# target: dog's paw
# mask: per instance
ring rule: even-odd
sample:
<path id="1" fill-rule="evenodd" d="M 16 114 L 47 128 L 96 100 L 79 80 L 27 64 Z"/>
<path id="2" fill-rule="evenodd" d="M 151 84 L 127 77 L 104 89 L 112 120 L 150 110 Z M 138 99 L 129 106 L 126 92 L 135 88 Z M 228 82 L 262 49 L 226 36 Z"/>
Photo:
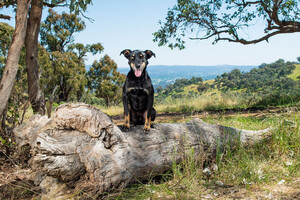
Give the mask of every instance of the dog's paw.
<path id="1" fill-rule="evenodd" d="M 154 128 L 155 127 L 155 123 L 153 122 L 151 122 L 150 125 L 151 128 Z"/>
<path id="2" fill-rule="evenodd" d="M 122 130 L 126 132 L 130 131 L 130 126 L 126 125 L 128 124 L 123 124 L 122 126 Z"/>
<path id="3" fill-rule="evenodd" d="M 143 132 L 144 131 L 146 133 L 150 132 L 150 126 L 144 126 Z"/>

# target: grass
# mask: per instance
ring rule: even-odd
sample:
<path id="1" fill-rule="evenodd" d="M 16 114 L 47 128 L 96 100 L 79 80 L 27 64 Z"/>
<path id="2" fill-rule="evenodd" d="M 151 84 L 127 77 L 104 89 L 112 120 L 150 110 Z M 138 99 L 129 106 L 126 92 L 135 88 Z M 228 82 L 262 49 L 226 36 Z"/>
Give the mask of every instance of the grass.
<path id="1" fill-rule="evenodd" d="M 218 177 L 228 183 L 241 184 L 251 183 L 253 184 L 270 183 L 284 179 L 288 180 L 300 176 L 299 170 L 300 152 L 299 136 L 300 130 L 299 126 L 300 118 L 299 112 L 292 114 L 282 114 L 279 116 L 271 116 L 263 117 L 258 119 L 254 117 L 246 118 L 237 116 L 233 117 L 217 119 L 209 119 L 206 121 L 213 123 L 218 123 L 224 125 L 228 125 L 242 128 L 253 129 L 260 129 L 268 127 L 274 127 L 273 134 L 270 141 L 263 141 L 251 147 L 240 147 L 234 151 L 228 152 L 219 164 L 219 173 Z"/>
<path id="2" fill-rule="evenodd" d="M 288 75 L 288 77 L 294 80 L 296 80 L 298 79 L 296 78 L 300 76 L 300 64 L 296 64 L 296 68 L 294 70 L 292 74 Z"/>
<path id="3" fill-rule="evenodd" d="M 156 109 L 158 112 L 171 113 L 192 113 L 196 111 L 211 110 L 217 110 L 230 109 L 237 108 L 237 107 L 241 108 L 246 106 L 244 97 L 243 96 L 237 93 L 226 94 L 226 95 L 219 93 L 210 92 L 202 95 L 192 96 L 194 97 L 188 97 L 173 99 L 167 99 L 160 103 L 158 103 L 154 105 Z"/>
<path id="4" fill-rule="evenodd" d="M 123 114 L 123 106 L 119 105 L 120 106 L 116 105 L 108 107 L 101 106 L 95 105 L 93 105 L 102 111 L 103 112 L 109 115 L 110 116 L 114 115 L 118 115 Z"/>
<path id="5" fill-rule="evenodd" d="M 252 116 L 246 117 L 238 114 L 235 116 L 221 116 L 216 117 L 206 116 L 203 120 L 209 123 L 231 126 L 239 128 L 256 130 L 269 127 L 273 127 L 272 132 L 272 137 L 251 146 L 245 146 L 239 145 L 233 149 L 228 145 L 227 151 L 220 153 L 220 150 L 209 164 L 205 162 L 205 155 L 201 155 L 200 159 L 193 154 L 193 149 L 189 149 L 188 158 L 179 164 L 173 164 L 172 168 L 167 172 L 158 177 L 154 178 L 146 183 L 139 183 L 125 189 L 109 194 L 106 199 L 200 199 L 204 198 L 219 199 L 251 198 L 272 199 L 289 199 L 300 194 L 300 145 L 299 141 L 300 133 L 300 111 L 294 111 L 287 113 L 269 114 L 259 117 Z M 203 171 L 204 167 L 212 167 L 214 163 L 217 167 L 210 178 L 204 176 Z M 221 183 L 225 185 L 220 186 Z"/>
<path id="6" fill-rule="evenodd" d="M 168 98 L 161 102 L 160 103 L 154 102 L 154 107 L 158 113 L 184 113 L 188 114 L 196 111 L 209 110 L 218 110 L 234 108 L 239 108 L 246 107 L 245 100 L 239 93 L 223 94 L 214 90 L 212 90 L 202 95 L 195 95 L 197 96 L 178 98 L 174 99 Z M 103 112 L 111 116 L 114 115 L 118 115 L 123 114 L 123 105 L 117 105 L 109 107 L 93 105 L 98 108 Z"/>
<path id="7" fill-rule="evenodd" d="M 246 101 L 242 96 L 237 93 L 227 94 L 226 95 L 219 93 L 210 92 L 203 95 L 173 99 L 169 98 L 165 99 L 163 102 L 159 103 L 155 102 L 154 105 L 155 108 L 158 113 L 184 113 L 189 114 L 193 113 L 197 111 L 210 110 L 221 110 L 226 109 L 241 108 L 246 107 Z M 105 107 L 96 105 L 97 108 L 109 115 L 118 115 L 123 114 L 123 109 L 122 105 L 117 106 Z"/>

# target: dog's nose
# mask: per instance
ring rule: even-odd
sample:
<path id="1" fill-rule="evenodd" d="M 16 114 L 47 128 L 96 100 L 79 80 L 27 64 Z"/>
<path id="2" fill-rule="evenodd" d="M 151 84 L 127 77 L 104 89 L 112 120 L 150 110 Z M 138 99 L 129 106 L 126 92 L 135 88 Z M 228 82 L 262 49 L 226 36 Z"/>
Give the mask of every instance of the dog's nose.
<path id="1" fill-rule="evenodd" d="M 140 67 L 140 65 L 136 65 L 136 68 L 139 69 Z"/>

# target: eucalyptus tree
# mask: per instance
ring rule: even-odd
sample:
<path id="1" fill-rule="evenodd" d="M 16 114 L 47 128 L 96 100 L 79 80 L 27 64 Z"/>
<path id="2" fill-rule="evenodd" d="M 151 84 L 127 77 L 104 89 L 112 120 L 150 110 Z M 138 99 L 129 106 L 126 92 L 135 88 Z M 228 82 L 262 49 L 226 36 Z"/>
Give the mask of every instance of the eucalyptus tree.
<path id="1" fill-rule="evenodd" d="M 90 68 L 87 75 L 88 75 L 89 83 L 89 88 L 96 93 L 96 96 L 104 99 L 106 104 L 106 106 L 110 106 L 111 104 L 116 103 L 114 104 L 120 103 L 122 92 L 122 87 L 125 81 L 126 77 L 125 75 L 117 71 L 117 64 L 107 55 L 104 56 L 104 57 L 99 60 L 99 62 L 95 61 L 94 62 Z"/>
<path id="2" fill-rule="evenodd" d="M 253 44 L 264 41 L 268 41 L 273 36 L 281 34 L 300 32 L 300 15 L 299 0 L 177 0 L 176 5 L 168 11 L 165 23 L 160 22 L 161 26 L 159 30 L 154 33 L 154 40 L 160 46 L 167 45 L 171 48 L 177 48 L 181 49 L 185 48 L 185 37 L 188 32 L 191 40 L 200 40 L 213 39 L 213 44 L 222 41 L 226 41 L 244 44 Z M 252 35 L 249 39 L 247 32 L 250 27 L 255 27 L 256 35 Z M 262 22 L 263 25 L 260 31 L 260 26 L 255 25 Z"/>
<path id="3" fill-rule="evenodd" d="M 41 25 L 40 36 L 41 34 L 41 43 L 49 53 L 51 63 L 51 67 L 45 66 L 43 67 L 43 71 L 41 79 L 44 87 L 44 91 L 48 94 L 52 94 L 54 89 L 58 88 L 58 92 L 59 101 L 68 101 L 71 94 L 77 96 L 79 100 L 82 93 L 87 83 L 84 59 L 87 53 L 97 54 L 103 52 L 103 47 L 100 43 L 89 45 L 84 45 L 80 43 L 75 43 L 74 34 L 83 31 L 85 28 L 85 23 L 81 18 L 74 14 L 63 13 L 59 14 L 52 10 L 49 10 L 49 15 Z"/>
<path id="4" fill-rule="evenodd" d="M 53 8 L 59 6 L 69 7 L 70 11 L 78 14 L 86 11 L 88 5 L 92 3 L 92 0 L 18 0 L 14 1 L 6 0 L 0 0 L 0 8 L 16 7 L 16 18 L 15 29 L 13 39 L 9 49 L 6 61 L 5 68 L 0 84 L 0 97 L 1 101 L 0 108 L 0 115 L 2 116 L 4 110 L 7 104 L 15 79 L 18 67 L 18 63 L 22 47 L 25 42 L 26 49 L 26 59 L 28 79 L 29 96 L 34 112 L 38 112 L 41 114 L 45 114 L 44 102 L 39 81 L 38 60 L 37 62 L 38 50 L 38 37 L 43 7 L 47 6 Z M 9 20 L 11 16 L 1 14 L 0 18 Z"/>

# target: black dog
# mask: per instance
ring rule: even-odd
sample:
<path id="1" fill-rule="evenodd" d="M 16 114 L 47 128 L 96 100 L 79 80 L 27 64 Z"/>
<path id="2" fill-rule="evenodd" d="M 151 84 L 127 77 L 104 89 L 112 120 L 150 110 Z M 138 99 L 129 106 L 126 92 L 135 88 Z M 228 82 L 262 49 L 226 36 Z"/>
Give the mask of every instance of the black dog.
<path id="1" fill-rule="evenodd" d="M 148 59 L 155 55 L 151 50 L 147 50 L 143 51 L 137 50 L 132 51 L 128 49 L 124 49 L 120 54 L 122 54 L 126 57 L 131 68 L 126 78 L 125 85 L 124 83 L 122 98 L 124 110 L 124 122 L 123 129 L 127 132 L 130 128 L 130 123 L 133 123 L 133 125 L 140 125 L 144 124 L 144 131 L 150 131 L 150 126 L 153 127 L 154 119 L 155 121 L 156 111 L 153 107 L 154 93 L 154 89 L 149 76 L 146 70 L 148 63 Z"/>

